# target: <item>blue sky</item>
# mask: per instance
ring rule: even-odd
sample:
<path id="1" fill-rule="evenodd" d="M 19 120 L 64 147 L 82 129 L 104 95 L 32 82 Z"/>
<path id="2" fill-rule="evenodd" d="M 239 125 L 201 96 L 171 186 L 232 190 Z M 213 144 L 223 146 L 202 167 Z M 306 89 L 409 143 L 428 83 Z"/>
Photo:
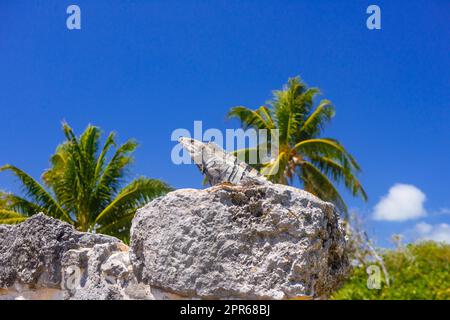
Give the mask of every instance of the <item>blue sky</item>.
<path id="1" fill-rule="evenodd" d="M 43 0 L 35 1 L 1 0 L 0 8 L 0 164 L 10 163 L 18 166 L 37 178 L 48 165 L 49 156 L 63 139 L 60 124 L 65 118 L 79 133 L 89 122 L 99 126 L 105 131 L 117 131 L 122 141 L 133 136 L 140 142 L 133 173 L 163 179 L 175 187 L 201 187 L 201 178 L 193 166 L 174 166 L 169 155 L 174 145 L 169 136 L 177 128 L 193 129 L 193 120 L 202 120 L 204 128 L 236 128 L 238 123 L 225 121 L 226 110 L 235 105 L 257 107 L 269 99 L 271 90 L 280 88 L 290 76 L 300 75 L 309 85 L 320 87 L 324 96 L 332 101 L 338 113 L 324 135 L 339 138 L 359 161 L 363 169 L 361 178 L 370 198 L 368 204 L 344 194 L 350 207 L 357 209 L 367 222 L 367 228 L 380 245 L 388 246 L 391 233 L 410 233 L 414 229 L 429 235 L 436 231 L 447 233 L 445 225 L 450 223 L 450 128 L 450 3 L 446 1 L 311 1 L 131 1 Z M 376 204 L 397 183 L 412 185 L 412 193 L 400 194 L 394 191 L 386 201 L 395 207 L 410 202 L 420 207 L 418 217 L 404 221 L 374 221 L 372 217 Z M 66 29 L 66 7 L 75 3 L 81 8 L 82 30 Z M 366 9 L 372 3 L 381 7 L 382 30 L 366 29 Z M 0 188 L 17 192 L 17 185 L 11 176 L 1 173 Z"/>

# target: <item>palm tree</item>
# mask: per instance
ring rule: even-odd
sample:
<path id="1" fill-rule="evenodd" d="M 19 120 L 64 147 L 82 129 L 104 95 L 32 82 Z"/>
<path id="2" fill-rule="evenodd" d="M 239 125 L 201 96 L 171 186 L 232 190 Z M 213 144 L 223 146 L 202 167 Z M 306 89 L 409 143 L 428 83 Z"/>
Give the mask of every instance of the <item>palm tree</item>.
<path id="1" fill-rule="evenodd" d="M 17 223 L 36 213 L 43 212 L 48 215 L 65 221 L 75 226 L 79 231 L 88 231 L 109 234 L 127 241 L 131 221 L 137 209 L 153 198 L 160 196 L 172 189 L 162 181 L 143 177 L 135 179 L 123 186 L 124 178 L 133 160 L 132 154 L 138 145 L 135 141 L 130 140 L 117 147 L 114 133 L 110 133 L 101 149 L 100 144 L 101 133 L 99 128 L 89 125 L 80 137 L 76 137 L 73 131 L 68 124 L 62 123 L 66 141 L 57 147 L 55 154 L 51 158 L 51 167 L 42 174 L 43 185 L 19 168 L 9 165 L 1 166 L 0 171 L 11 171 L 20 181 L 24 191 L 24 196 L 2 193 L 3 204 L 0 208 L 0 223 Z"/>
<path id="2" fill-rule="evenodd" d="M 344 183 L 345 187 L 355 196 L 359 196 L 367 201 L 367 195 L 355 175 L 361 170 L 357 162 L 341 143 L 334 139 L 320 137 L 324 127 L 334 116 L 335 110 L 330 101 L 322 99 L 316 107 L 314 101 L 319 92 L 318 88 L 310 88 L 298 77 L 288 79 L 288 83 L 281 90 L 273 91 L 273 99 L 265 105 L 254 110 L 241 106 L 233 107 L 228 114 L 228 118 L 236 118 L 240 120 L 244 129 L 252 128 L 269 130 L 274 129 L 279 129 L 279 151 L 277 157 L 263 163 L 258 156 L 258 163 L 254 166 L 274 182 L 284 184 L 292 184 L 297 176 L 305 190 L 314 194 L 323 200 L 333 202 L 342 212 L 347 213 L 347 206 L 333 183 Z M 242 153 L 246 156 L 262 147 L 260 144 L 256 148 L 239 150 L 236 153 Z M 265 147 L 270 147 L 270 140 Z"/>

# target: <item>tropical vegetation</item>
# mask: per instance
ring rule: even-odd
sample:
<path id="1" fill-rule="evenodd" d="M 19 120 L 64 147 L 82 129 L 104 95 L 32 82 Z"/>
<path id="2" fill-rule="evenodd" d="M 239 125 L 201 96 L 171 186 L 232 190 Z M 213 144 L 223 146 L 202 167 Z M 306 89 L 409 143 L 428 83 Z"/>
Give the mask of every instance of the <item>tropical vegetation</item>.
<path id="1" fill-rule="evenodd" d="M 354 196 L 358 196 L 367 201 L 367 195 L 356 175 L 362 170 L 355 159 L 338 140 L 326 137 L 321 137 L 324 127 L 329 123 L 335 114 L 335 108 L 329 100 L 323 99 L 316 104 L 316 98 L 320 93 L 319 89 L 307 86 L 299 77 L 290 78 L 282 90 L 273 91 L 273 98 L 266 104 L 254 110 L 243 106 L 232 107 L 227 117 L 239 119 L 244 129 L 252 128 L 258 130 L 278 130 L 279 136 L 279 149 L 277 157 L 265 161 L 259 157 L 260 148 L 270 149 L 272 143 L 270 139 L 253 148 L 239 149 L 236 153 L 248 160 L 251 152 L 257 152 L 257 163 L 252 165 L 258 169 L 273 182 L 284 184 L 293 184 L 297 178 L 303 188 L 324 200 L 332 202 L 343 212 L 347 212 L 347 207 L 338 190 L 338 186 L 341 182 Z"/>
<path id="2" fill-rule="evenodd" d="M 101 146 L 101 132 L 98 127 L 89 125 L 83 133 L 78 137 L 67 123 L 63 123 L 63 130 L 66 140 L 57 147 L 50 160 L 51 166 L 42 174 L 42 184 L 25 172 L 17 167 L 9 164 L 0 167 L 0 171 L 9 171 L 17 177 L 21 184 L 23 195 L 2 192 L 0 196 L 0 223 L 18 223 L 30 216 L 40 212 L 67 222 L 75 226 L 78 230 L 103 233 L 115 236 L 125 241 L 128 240 L 131 221 L 137 209 L 152 199 L 162 195 L 171 190 L 167 184 L 159 180 L 143 177 L 139 177 L 126 184 L 124 182 L 133 161 L 133 153 L 137 147 L 136 141 L 130 139 L 121 145 L 117 145 L 115 133 L 111 132 Z"/>
<path id="3" fill-rule="evenodd" d="M 381 268 L 380 262 L 376 261 L 370 263 L 360 264 L 352 269 L 351 275 L 342 288 L 332 295 L 332 299 L 393 299 L 397 300 L 410 299 L 437 299 L 450 300 L 450 245 L 448 244 L 429 241 L 411 244 L 391 250 L 386 250 L 382 255 L 383 261 L 387 271 L 387 279 L 383 272 L 379 271 L 380 281 L 380 287 L 369 289 L 367 285 L 370 276 L 367 271 L 369 270 L 372 276 L 375 269 L 366 269 L 372 265 Z"/>

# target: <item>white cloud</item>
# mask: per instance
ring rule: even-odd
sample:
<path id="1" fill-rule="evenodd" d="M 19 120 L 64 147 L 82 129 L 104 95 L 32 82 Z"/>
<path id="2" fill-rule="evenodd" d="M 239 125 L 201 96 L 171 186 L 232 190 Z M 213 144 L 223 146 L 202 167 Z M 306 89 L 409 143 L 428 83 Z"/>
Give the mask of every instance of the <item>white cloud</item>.
<path id="1" fill-rule="evenodd" d="M 419 222 L 421 223 L 416 224 L 415 229 L 418 234 L 419 232 L 419 235 L 422 235 L 430 233 L 433 229 L 433 226 L 430 224 L 423 222 Z"/>
<path id="2" fill-rule="evenodd" d="M 444 208 L 446 207 L 439 209 L 437 213 L 439 215 L 450 215 L 450 208 Z"/>
<path id="3" fill-rule="evenodd" d="M 439 242 L 445 242 L 450 244 L 450 225 L 445 223 L 437 224 L 438 225 L 433 225 L 426 223 L 422 222 L 417 224 L 416 225 L 415 229 L 417 236 L 418 240 L 431 240 Z"/>
<path id="4" fill-rule="evenodd" d="M 374 208 L 373 217 L 375 220 L 398 221 L 403 221 L 420 218 L 426 215 L 426 211 L 423 206 L 427 196 L 419 189 L 413 185 L 403 184 L 396 184 L 390 188 L 388 194 L 382 198 Z"/>

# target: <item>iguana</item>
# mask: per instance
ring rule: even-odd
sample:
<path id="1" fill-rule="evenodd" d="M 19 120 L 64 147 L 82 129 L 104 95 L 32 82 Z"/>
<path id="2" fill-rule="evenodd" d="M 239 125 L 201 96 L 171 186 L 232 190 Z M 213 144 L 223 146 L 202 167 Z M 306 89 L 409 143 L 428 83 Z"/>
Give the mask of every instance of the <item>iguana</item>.
<path id="1" fill-rule="evenodd" d="M 204 143 L 194 139 L 184 137 L 180 137 L 179 141 L 183 147 L 187 150 L 190 156 L 202 173 L 206 175 L 208 181 L 212 186 L 218 184 L 229 183 L 235 185 L 246 185 L 255 184 L 259 185 L 269 183 L 267 179 L 256 170 L 230 153 L 228 153 L 212 142 Z"/>

